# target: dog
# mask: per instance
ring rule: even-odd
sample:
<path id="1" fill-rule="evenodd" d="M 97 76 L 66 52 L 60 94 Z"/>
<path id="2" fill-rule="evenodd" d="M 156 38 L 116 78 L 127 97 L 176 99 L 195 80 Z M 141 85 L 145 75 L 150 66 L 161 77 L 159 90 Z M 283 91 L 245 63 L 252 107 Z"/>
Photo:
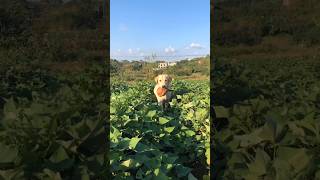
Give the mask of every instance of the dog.
<path id="1" fill-rule="evenodd" d="M 157 99 L 158 103 L 162 108 L 166 109 L 170 107 L 169 101 L 170 102 L 173 96 L 173 95 L 170 89 L 171 89 L 171 83 L 173 79 L 169 75 L 165 74 L 161 74 L 156 77 L 155 78 L 156 85 L 155 85 L 154 89 L 154 93 Z"/>

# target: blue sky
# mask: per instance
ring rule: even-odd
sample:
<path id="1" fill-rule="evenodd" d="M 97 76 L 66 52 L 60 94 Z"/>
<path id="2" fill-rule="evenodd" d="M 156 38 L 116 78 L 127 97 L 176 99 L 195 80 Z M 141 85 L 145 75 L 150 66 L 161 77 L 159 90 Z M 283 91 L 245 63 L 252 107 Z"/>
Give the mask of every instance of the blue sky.
<path id="1" fill-rule="evenodd" d="M 169 56 L 198 55 L 209 54 L 210 50 L 210 0 L 110 0 L 110 44 L 111 58 L 122 59 L 126 59 L 130 60 L 139 57 L 143 57 L 155 52 L 157 56 Z"/>

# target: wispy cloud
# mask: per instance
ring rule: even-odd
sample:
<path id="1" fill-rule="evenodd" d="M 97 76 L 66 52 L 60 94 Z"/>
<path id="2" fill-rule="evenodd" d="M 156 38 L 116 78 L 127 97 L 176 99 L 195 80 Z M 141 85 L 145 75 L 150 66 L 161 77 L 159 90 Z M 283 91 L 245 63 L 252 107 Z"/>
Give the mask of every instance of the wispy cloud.
<path id="1" fill-rule="evenodd" d="M 167 53 L 171 54 L 176 52 L 176 51 L 173 47 L 169 46 L 170 47 L 165 48 L 164 52 L 165 50 L 165 53 Z"/>
<path id="2" fill-rule="evenodd" d="M 193 43 L 193 41 L 190 45 L 185 48 L 186 49 L 202 49 L 205 47 L 203 46 L 198 43 Z"/>
<path id="3" fill-rule="evenodd" d="M 111 54 L 111 56 L 118 57 L 134 56 L 144 56 L 145 54 L 146 53 L 139 48 L 129 48 L 125 50 L 117 49 L 116 49 L 110 52 Z"/>

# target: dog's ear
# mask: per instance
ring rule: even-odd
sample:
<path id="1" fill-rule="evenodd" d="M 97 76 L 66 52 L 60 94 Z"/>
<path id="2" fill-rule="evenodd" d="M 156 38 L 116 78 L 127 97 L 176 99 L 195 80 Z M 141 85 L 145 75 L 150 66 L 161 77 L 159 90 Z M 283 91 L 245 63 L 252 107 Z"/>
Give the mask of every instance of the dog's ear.
<path id="1" fill-rule="evenodd" d="M 154 79 L 157 84 L 158 82 L 158 77 L 157 75 Z"/>

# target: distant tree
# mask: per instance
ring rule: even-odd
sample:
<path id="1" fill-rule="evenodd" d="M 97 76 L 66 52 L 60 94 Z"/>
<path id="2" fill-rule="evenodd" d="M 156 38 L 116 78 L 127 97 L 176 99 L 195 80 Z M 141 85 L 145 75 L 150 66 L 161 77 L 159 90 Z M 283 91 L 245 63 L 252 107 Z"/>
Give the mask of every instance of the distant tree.
<path id="1" fill-rule="evenodd" d="M 111 60 L 110 63 L 110 72 L 113 73 L 118 73 L 120 69 L 121 65 L 117 60 Z"/>
<path id="2" fill-rule="evenodd" d="M 142 64 L 138 62 L 134 62 L 132 66 L 132 69 L 135 71 L 140 71 L 142 68 Z"/>

